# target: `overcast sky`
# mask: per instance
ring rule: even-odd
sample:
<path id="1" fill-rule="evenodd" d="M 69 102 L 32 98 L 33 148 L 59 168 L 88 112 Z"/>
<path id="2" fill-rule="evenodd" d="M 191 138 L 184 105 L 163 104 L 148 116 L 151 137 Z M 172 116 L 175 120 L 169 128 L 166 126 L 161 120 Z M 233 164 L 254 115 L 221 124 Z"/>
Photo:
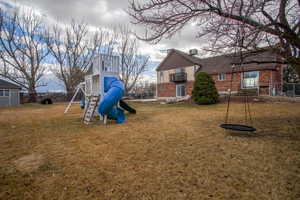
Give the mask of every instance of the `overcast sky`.
<path id="1" fill-rule="evenodd" d="M 8 3 L 13 6 L 16 4 L 22 7 L 28 7 L 41 14 L 49 21 L 58 20 L 62 22 L 67 22 L 71 19 L 83 20 L 92 26 L 99 27 L 112 27 L 121 24 L 130 24 L 130 18 L 125 10 L 128 8 L 128 0 L 0 0 L 0 4 Z M 159 43 L 160 44 L 152 45 L 141 41 L 142 53 L 150 56 L 152 62 L 149 71 L 145 76 L 149 79 L 155 79 L 155 68 L 159 62 L 166 56 L 166 53 L 162 53 L 161 50 L 166 50 L 172 48 L 179 49 L 186 52 L 190 49 L 195 48 L 200 48 L 201 42 L 195 38 L 196 33 L 193 26 L 188 26 L 187 28 L 176 35 L 176 36 L 169 40 L 164 40 Z M 143 32 L 143 27 L 137 27 L 133 26 L 132 30 L 138 34 Z"/>

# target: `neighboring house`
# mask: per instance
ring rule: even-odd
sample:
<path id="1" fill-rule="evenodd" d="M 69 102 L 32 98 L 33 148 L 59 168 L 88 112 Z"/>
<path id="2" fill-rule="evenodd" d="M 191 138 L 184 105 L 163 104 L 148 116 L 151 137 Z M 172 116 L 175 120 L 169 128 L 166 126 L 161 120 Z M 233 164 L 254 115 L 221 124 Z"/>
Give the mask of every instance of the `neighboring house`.
<path id="1" fill-rule="evenodd" d="M 0 107 L 15 106 L 16 106 L 20 104 L 20 93 L 21 87 L 17 85 L 2 79 L 0 79 Z"/>
<path id="2" fill-rule="evenodd" d="M 234 67 L 235 72 L 233 77 L 232 88 L 232 93 L 236 93 L 248 91 L 255 92 L 256 95 L 276 95 L 281 93 L 283 82 L 282 78 L 283 72 L 283 65 L 270 63 L 271 64 L 252 64 L 234 65 L 231 63 L 239 63 L 237 57 L 233 57 L 233 54 L 224 55 L 206 58 L 203 59 L 196 57 L 197 51 L 196 49 L 190 50 L 190 54 L 174 49 L 170 49 L 166 57 L 157 68 L 157 98 L 161 99 L 173 97 L 180 97 L 188 95 L 192 96 L 192 91 L 196 72 L 205 72 L 211 75 L 215 82 L 219 94 L 225 94 L 230 91 L 231 73 Z M 253 55 L 246 58 L 245 62 L 250 60 L 263 61 L 277 60 L 279 58 L 276 55 L 268 51 L 266 51 L 259 54 Z"/>

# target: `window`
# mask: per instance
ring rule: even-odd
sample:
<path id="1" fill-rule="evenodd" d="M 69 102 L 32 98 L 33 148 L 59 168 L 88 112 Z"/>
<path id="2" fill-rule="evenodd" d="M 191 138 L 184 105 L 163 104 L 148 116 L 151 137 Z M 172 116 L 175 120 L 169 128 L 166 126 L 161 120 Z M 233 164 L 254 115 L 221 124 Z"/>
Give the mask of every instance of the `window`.
<path id="1" fill-rule="evenodd" d="M 254 71 L 250 72 L 245 72 L 243 73 L 242 86 L 244 88 L 254 88 L 258 87 L 259 76 L 259 72 L 257 71 Z"/>
<path id="2" fill-rule="evenodd" d="M 201 66 L 195 65 L 194 68 L 194 72 L 196 73 L 200 67 Z"/>
<path id="3" fill-rule="evenodd" d="M 226 80 L 226 74 L 219 74 L 218 76 L 218 80 L 221 81 Z"/>
<path id="4" fill-rule="evenodd" d="M 181 96 L 185 96 L 185 85 L 176 85 L 176 96 L 183 97 Z"/>
<path id="5" fill-rule="evenodd" d="M 106 63 L 103 59 L 102 62 L 102 71 L 107 71 Z"/>
<path id="6" fill-rule="evenodd" d="M 158 78 L 158 80 L 161 82 L 163 82 L 163 72 L 161 70 L 158 75 L 159 80 Z"/>
<path id="7" fill-rule="evenodd" d="M 161 71 L 160 73 L 160 77 L 163 77 L 163 72 Z"/>
<path id="8" fill-rule="evenodd" d="M 7 89 L 0 89 L 0 97 L 9 97 L 9 90 Z"/>
<path id="9" fill-rule="evenodd" d="M 85 91 L 87 95 L 91 95 L 92 91 L 92 79 L 91 78 L 87 78 L 85 84 Z"/>
<path id="10" fill-rule="evenodd" d="M 185 69 L 183 68 L 176 68 L 175 71 L 176 73 L 185 72 Z"/>

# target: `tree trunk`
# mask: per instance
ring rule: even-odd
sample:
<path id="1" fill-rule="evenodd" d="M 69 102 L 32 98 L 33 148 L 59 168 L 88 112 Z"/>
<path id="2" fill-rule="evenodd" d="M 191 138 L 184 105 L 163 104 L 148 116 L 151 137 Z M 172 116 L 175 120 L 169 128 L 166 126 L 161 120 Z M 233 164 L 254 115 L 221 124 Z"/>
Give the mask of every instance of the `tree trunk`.
<path id="1" fill-rule="evenodd" d="M 69 101 L 71 100 L 76 91 L 77 90 L 72 87 L 66 87 L 66 92 L 67 92 L 66 96 L 66 100 Z"/>
<path id="2" fill-rule="evenodd" d="M 29 103 L 35 103 L 37 100 L 37 93 L 35 88 L 31 88 L 28 90 L 29 96 Z"/>

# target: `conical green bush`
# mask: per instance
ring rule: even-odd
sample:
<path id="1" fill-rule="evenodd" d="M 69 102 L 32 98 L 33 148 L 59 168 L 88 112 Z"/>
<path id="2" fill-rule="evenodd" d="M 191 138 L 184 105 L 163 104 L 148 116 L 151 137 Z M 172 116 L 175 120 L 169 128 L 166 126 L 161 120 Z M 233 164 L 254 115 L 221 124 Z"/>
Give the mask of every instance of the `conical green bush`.
<path id="1" fill-rule="evenodd" d="M 192 93 L 192 97 L 195 103 L 198 104 L 203 104 L 205 105 L 210 104 L 214 104 L 218 102 L 218 98 L 219 96 L 217 90 L 215 86 L 215 83 L 211 76 L 204 72 L 198 72 L 196 75 L 195 79 L 194 86 Z"/>

